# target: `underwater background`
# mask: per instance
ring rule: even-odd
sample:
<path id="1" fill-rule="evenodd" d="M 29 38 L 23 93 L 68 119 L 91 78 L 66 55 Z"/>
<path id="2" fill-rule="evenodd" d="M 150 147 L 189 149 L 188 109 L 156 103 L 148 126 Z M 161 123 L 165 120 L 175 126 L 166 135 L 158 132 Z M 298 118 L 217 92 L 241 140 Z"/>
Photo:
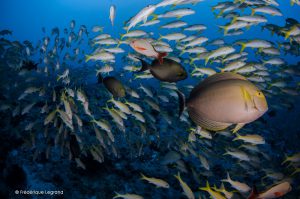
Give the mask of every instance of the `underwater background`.
<path id="1" fill-rule="evenodd" d="M 175 0 L 168 5 L 156 7 L 154 11 L 139 18 L 140 11 L 149 5 L 159 5 L 160 0 L 31 0 L 25 1 L 12 0 L 0 2 L 0 127 L 1 131 L 0 158 L 0 198 L 86 198 L 103 199 L 117 197 L 124 198 L 248 198 L 254 186 L 260 193 L 267 192 L 270 188 L 285 182 L 289 182 L 289 188 L 276 193 L 273 198 L 300 199 L 300 97 L 300 4 L 297 0 L 218 1 L 214 0 Z M 216 132 L 199 128 L 186 110 L 178 117 L 180 100 L 177 89 L 187 97 L 195 86 L 210 76 L 225 70 L 244 76 L 264 93 L 268 104 L 268 111 L 256 120 L 247 124 L 236 133 L 231 132 L 234 126 Z M 150 39 L 157 52 L 167 52 L 167 57 L 179 63 L 187 72 L 187 78 L 170 83 L 155 77 L 148 71 L 139 71 L 143 65 L 137 57 L 150 63 L 155 58 L 138 52 L 129 42 L 137 38 Z M 263 16 L 264 22 L 252 22 L 236 25 L 239 16 L 251 16 L 251 12 L 260 7 L 255 15 Z M 267 41 L 268 47 L 247 47 L 241 52 L 241 45 L 254 40 L 259 40 L 258 45 Z M 213 57 L 213 53 L 224 46 L 234 47 L 235 52 Z M 189 8 L 168 18 L 161 15 L 175 10 Z M 234 66 L 227 70 L 222 69 L 237 60 L 243 62 L 244 66 Z M 234 180 L 248 187 L 244 192 L 240 185 L 228 182 L 228 174 Z M 255 144 L 252 137 L 238 137 L 257 134 L 263 143 Z M 189 42 L 204 36 L 205 41 L 186 47 Z M 177 21 L 180 27 L 164 28 L 160 26 Z M 136 15 L 139 22 L 129 30 L 125 29 L 133 20 Z M 107 77 L 116 78 L 121 85 L 107 82 Z M 184 29 L 200 23 L 201 28 L 190 31 Z M 141 25 L 159 19 L 155 25 Z M 112 6 L 116 14 L 111 21 Z M 23 194 L 20 190 L 37 192 Z M 220 193 L 219 197 L 213 196 L 212 193 Z M 272 13 L 273 8 L 281 14 Z M 224 27 L 230 28 L 227 35 Z M 206 64 L 207 56 L 212 57 Z M 175 33 L 167 38 L 163 36 Z M 191 9 L 194 13 L 188 14 Z"/>

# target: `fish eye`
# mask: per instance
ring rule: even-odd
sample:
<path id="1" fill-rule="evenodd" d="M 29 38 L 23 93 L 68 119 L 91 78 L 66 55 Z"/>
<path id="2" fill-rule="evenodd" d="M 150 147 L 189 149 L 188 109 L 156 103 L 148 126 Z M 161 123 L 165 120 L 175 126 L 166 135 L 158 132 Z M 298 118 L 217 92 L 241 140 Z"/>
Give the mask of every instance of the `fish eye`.
<path id="1" fill-rule="evenodd" d="M 256 96 L 261 97 L 263 96 L 262 92 L 258 91 L 256 92 Z"/>

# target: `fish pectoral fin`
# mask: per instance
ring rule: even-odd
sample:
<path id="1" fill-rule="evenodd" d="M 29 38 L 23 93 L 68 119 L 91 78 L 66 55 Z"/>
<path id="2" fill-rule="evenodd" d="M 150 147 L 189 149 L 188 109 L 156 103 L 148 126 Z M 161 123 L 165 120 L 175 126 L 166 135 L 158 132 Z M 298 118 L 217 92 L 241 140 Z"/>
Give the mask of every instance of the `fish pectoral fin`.
<path id="1" fill-rule="evenodd" d="M 233 130 L 233 133 L 235 133 L 241 129 L 245 124 L 246 123 L 238 123 Z"/>
<path id="2" fill-rule="evenodd" d="M 214 121 L 209 119 L 204 116 L 203 116 L 194 109 L 189 107 L 188 110 L 188 112 L 193 121 L 198 125 L 203 128 L 209 130 L 214 131 L 218 131 L 223 130 L 230 126 L 231 124 L 232 123 L 227 123 Z"/>
<path id="3" fill-rule="evenodd" d="M 257 110 L 258 112 L 259 110 L 255 103 L 255 102 L 254 98 L 252 101 L 253 107 L 253 109 Z"/>
<path id="4" fill-rule="evenodd" d="M 136 45 L 133 45 L 134 48 L 138 50 L 142 50 L 142 51 L 147 49 Z"/>
<path id="5" fill-rule="evenodd" d="M 277 197 L 280 197 L 284 195 L 282 192 L 276 192 L 273 194 Z"/>
<path id="6" fill-rule="evenodd" d="M 248 111 L 249 109 L 249 104 L 252 104 L 252 100 L 250 99 L 252 99 L 248 91 L 242 86 L 241 85 L 241 90 L 242 94 L 245 104 L 245 110 Z"/>
<path id="7" fill-rule="evenodd" d="M 136 46 L 135 47 L 136 49 L 144 51 L 145 50 L 147 49 L 142 47 Z"/>

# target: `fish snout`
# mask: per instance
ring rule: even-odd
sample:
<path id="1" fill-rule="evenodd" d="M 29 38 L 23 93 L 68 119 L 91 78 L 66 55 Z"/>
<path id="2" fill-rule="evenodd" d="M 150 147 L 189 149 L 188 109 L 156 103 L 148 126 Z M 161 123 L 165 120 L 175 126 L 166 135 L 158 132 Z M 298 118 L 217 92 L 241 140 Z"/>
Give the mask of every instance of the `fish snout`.
<path id="1" fill-rule="evenodd" d="M 254 97 L 254 100 L 255 106 L 257 109 L 258 110 L 261 112 L 265 113 L 268 109 L 268 106 L 267 101 L 264 95 L 262 93 L 262 96 L 256 97 Z"/>

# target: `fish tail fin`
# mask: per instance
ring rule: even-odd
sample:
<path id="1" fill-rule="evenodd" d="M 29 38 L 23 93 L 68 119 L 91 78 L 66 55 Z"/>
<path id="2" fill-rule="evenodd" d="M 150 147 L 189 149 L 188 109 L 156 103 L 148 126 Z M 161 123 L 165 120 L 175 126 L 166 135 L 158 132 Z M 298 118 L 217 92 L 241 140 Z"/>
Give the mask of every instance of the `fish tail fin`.
<path id="1" fill-rule="evenodd" d="M 227 179 L 228 181 L 232 181 L 230 177 L 229 172 L 227 172 Z"/>
<path id="2" fill-rule="evenodd" d="M 178 171 L 177 176 L 175 173 L 174 177 L 180 181 L 181 181 L 180 173 Z"/>
<path id="3" fill-rule="evenodd" d="M 298 168 L 289 176 L 292 176 L 300 172 L 300 168 Z"/>
<path id="4" fill-rule="evenodd" d="M 208 181 L 206 181 L 206 186 L 198 189 L 205 191 L 210 191 L 211 189 L 209 185 Z"/>
<path id="5" fill-rule="evenodd" d="M 124 99 L 125 103 L 125 104 L 129 105 L 129 103 L 127 99 Z"/>
<path id="6" fill-rule="evenodd" d="M 221 155 L 229 155 L 227 151 L 226 152 Z"/>
<path id="7" fill-rule="evenodd" d="M 219 70 L 221 71 L 219 72 L 224 72 L 226 70 L 224 69 L 219 67 L 215 67 Z"/>
<path id="8" fill-rule="evenodd" d="M 224 11 L 222 9 L 216 16 L 216 18 L 219 18 L 223 15 Z"/>
<path id="9" fill-rule="evenodd" d="M 251 9 L 251 15 L 252 17 L 255 13 L 255 10 L 253 9 Z"/>
<path id="10" fill-rule="evenodd" d="M 273 84 L 271 83 L 267 83 L 267 89 L 271 89 L 273 86 Z"/>
<path id="11" fill-rule="evenodd" d="M 109 111 L 110 109 L 107 104 L 106 102 L 105 108 L 104 106 L 102 109 Z"/>
<path id="12" fill-rule="evenodd" d="M 139 79 L 141 77 L 139 75 L 135 74 L 134 75 L 134 79 Z"/>
<path id="13" fill-rule="evenodd" d="M 234 16 L 231 23 L 233 23 L 237 21 L 237 16 Z"/>
<path id="14" fill-rule="evenodd" d="M 58 74 L 57 81 L 58 81 L 63 77 L 59 75 Z"/>
<path id="15" fill-rule="evenodd" d="M 194 64 L 195 60 L 195 58 L 191 58 L 190 63 L 190 65 Z"/>
<path id="16" fill-rule="evenodd" d="M 268 175 L 267 175 L 263 177 L 262 176 L 261 181 L 263 181 L 268 178 Z"/>
<path id="17" fill-rule="evenodd" d="M 194 66 L 194 68 L 191 73 L 191 75 L 192 75 L 198 71 L 196 66 Z"/>
<path id="18" fill-rule="evenodd" d="M 143 173 L 139 173 L 141 174 L 141 179 L 146 180 L 147 178 Z"/>
<path id="19" fill-rule="evenodd" d="M 158 19 L 158 16 L 159 15 L 155 14 L 150 15 L 154 17 L 150 20 L 153 21 L 155 20 Z"/>
<path id="20" fill-rule="evenodd" d="M 291 31 L 286 31 L 285 34 L 285 40 L 289 38 L 291 33 Z"/>
<path id="21" fill-rule="evenodd" d="M 272 30 L 271 32 L 271 36 L 274 36 L 275 32 L 275 31 Z"/>
<path id="22" fill-rule="evenodd" d="M 56 111 L 56 113 L 60 111 L 59 106 L 56 106 L 55 113 Z"/>
<path id="23" fill-rule="evenodd" d="M 147 62 L 140 58 L 136 57 L 135 58 L 141 61 L 142 65 L 142 68 L 137 72 L 142 72 L 148 70 L 149 68 L 149 64 Z"/>
<path id="24" fill-rule="evenodd" d="M 255 185 L 253 185 L 250 195 L 246 198 L 248 199 L 257 199 L 259 194 Z"/>
<path id="25" fill-rule="evenodd" d="M 276 42 L 278 46 L 278 48 L 281 48 L 283 45 L 282 46 L 281 42 Z"/>
<path id="26" fill-rule="evenodd" d="M 233 139 L 233 141 L 239 140 L 241 137 L 238 133 L 235 134 L 237 135 L 236 138 Z"/>
<path id="27" fill-rule="evenodd" d="M 291 0 L 290 3 L 291 6 L 294 6 L 295 3 L 294 0 Z"/>
<path id="28" fill-rule="evenodd" d="M 205 59 L 205 64 L 206 66 L 210 58 L 209 57 L 208 55 Z"/>
<path id="29" fill-rule="evenodd" d="M 226 179 L 222 179 L 221 182 L 226 182 L 230 183 L 231 181 L 231 179 L 229 173 L 227 171 L 227 175 Z"/>
<path id="30" fill-rule="evenodd" d="M 85 62 L 88 62 L 92 57 L 93 56 L 87 55 L 85 55 Z"/>
<path id="31" fill-rule="evenodd" d="M 222 182 L 228 182 L 228 179 L 221 179 L 223 180 L 219 180 Z"/>
<path id="32" fill-rule="evenodd" d="M 122 197 L 122 194 L 120 194 L 116 192 L 114 193 L 116 194 L 113 198 L 113 199 L 117 198 Z"/>
<path id="33" fill-rule="evenodd" d="M 159 34 L 159 36 L 158 41 L 162 40 L 163 35 L 161 34 Z"/>
<path id="34" fill-rule="evenodd" d="M 285 154 L 285 160 L 280 164 L 282 165 L 289 161 L 289 157 Z"/>
<path id="35" fill-rule="evenodd" d="M 217 26 L 219 27 L 219 31 L 224 30 L 224 34 L 225 36 L 228 32 L 228 27 L 226 26 Z"/>
<path id="36" fill-rule="evenodd" d="M 117 47 L 116 45 L 117 49 L 122 43 L 122 41 L 118 40 Z"/>
<path id="37" fill-rule="evenodd" d="M 220 188 L 220 190 L 224 190 L 225 188 L 224 183 L 222 181 Z"/>
<path id="38" fill-rule="evenodd" d="M 114 97 L 112 95 L 111 98 L 106 102 L 114 102 Z"/>
<path id="39" fill-rule="evenodd" d="M 215 184 L 214 185 L 212 188 L 214 190 L 218 192 L 220 192 L 220 189 L 217 188 Z"/>
<path id="40" fill-rule="evenodd" d="M 159 61 L 160 64 L 163 64 L 163 57 L 167 56 L 167 53 L 165 52 L 161 52 L 163 53 L 158 53 L 158 57 L 157 57 Z"/>
<path id="41" fill-rule="evenodd" d="M 214 12 L 213 13 L 214 17 L 217 18 L 218 16 L 218 14 Z"/>
<path id="42" fill-rule="evenodd" d="M 171 9 L 175 8 L 177 4 L 175 3 L 171 5 Z"/>
<path id="43" fill-rule="evenodd" d="M 184 109 L 185 105 L 185 97 L 183 93 L 178 90 L 176 90 L 177 96 L 178 94 L 179 106 L 179 111 L 178 118 L 180 118 Z"/>
<path id="44" fill-rule="evenodd" d="M 241 47 L 240 53 L 243 52 L 246 47 L 246 44 L 241 42 L 238 43 L 242 46 Z"/>
<path id="45" fill-rule="evenodd" d="M 246 123 L 238 123 L 235 127 L 232 132 L 235 133 L 239 131 L 245 124 Z"/>

